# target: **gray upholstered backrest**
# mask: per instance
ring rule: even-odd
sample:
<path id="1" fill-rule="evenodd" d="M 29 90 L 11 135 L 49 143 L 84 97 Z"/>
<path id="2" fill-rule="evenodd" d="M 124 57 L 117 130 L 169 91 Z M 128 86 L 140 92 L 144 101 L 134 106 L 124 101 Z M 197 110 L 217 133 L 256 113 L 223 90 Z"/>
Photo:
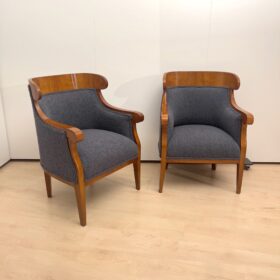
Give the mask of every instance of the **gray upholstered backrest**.
<path id="1" fill-rule="evenodd" d="M 228 106 L 229 100 L 229 94 L 228 89 L 223 88 L 195 87 L 178 87 L 174 88 L 167 88 L 167 95 L 168 109 L 171 109 L 173 111 L 174 119 L 174 125 L 197 124 L 206 124 L 213 125 L 217 124 L 219 117 L 219 111 L 223 110 L 223 108 Z"/>
<path id="2" fill-rule="evenodd" d="M 230 104 L 230 94 L 229 89 L 225 88 L 211 87 L 177 87 L 173 88 L 167 88 L 167 93 L 168 113 L 173 117 L 174 126 L 193 124 L 200 124 L 216 126 L 226 131 L 239 143 L 240 138 L 241 116 L 238 112 L 234 111 Z"/>
<path id="3" fill-rule="evenodd" d="M 50 119 L 82 129 L 103 129 L 118 133 L 128 137 L 134 141 L 134 137 L 132 133 L 132 126 L 131 122 L 132 116 L 128 114 L 113 111 L 104 106 L 98 97 L 95 89 L 81 89 L 75 90 L 48 94 L 43 96 L 39 101 L 39 106 Z"/>
<path id="4" fill-rule="evenodd" d="M 96 93 L 96 89 L 82 89 L 80 90 L 76 90 L 54 93 L 49 94 L 45 95 L 39 100 L 39 104 L 41 108 L 48 117 L 59 122 L 83 129 L 95 128 L 99 120 L 100 111 L 104 109 Z"/>

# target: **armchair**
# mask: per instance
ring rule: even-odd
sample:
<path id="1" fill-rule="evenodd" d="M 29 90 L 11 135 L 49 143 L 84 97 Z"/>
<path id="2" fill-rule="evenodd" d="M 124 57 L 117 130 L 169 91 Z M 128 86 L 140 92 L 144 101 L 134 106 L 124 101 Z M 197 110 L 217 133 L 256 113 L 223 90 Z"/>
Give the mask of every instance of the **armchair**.
<path id="1" fill-rule="evenodd" d="M 51 176 L 74 187 L 75 191 L 81 225 L 86 226 L 86 201 L 85 188 L 100 179 L 128 165 L 133 163 L 136 186 L 136 190 L 140 190 L 140 169 L 141 147 L 136 128 L 136 123 L 143 121 L 144 117 L 142 113 L 124 110 L 112 106 L 107 103 L 102 95 L 101 90 L 107 88 L 108 84 L 107 79 L 100 75 L 80 73 L 41 77 L 29 79 L 29 89 L 31 97 L 38 139 L 41 165 L 44 171 L 47 193 L 48 197 L 52 197 Z"/>
<path id="2" fill-rule="evenodd" d="M 235 74 L 222 72 L 169 72 L 164 74 L 163 83 L 163 92 L 161 108 L 161 129 L 159 146 L 161 159 L 160 179 L 159 186 L 159 192 L 162 192 L 165 174 L 168 164 L 202 163 L 211 164 L 214 171 L 217 163 L 232 164 L 237 164 L 237 172 L 236 193 L 240 195 L 242 182 L 243 173 L 247 142 L 246 137 L 247 129 L 247 125 L 253 124 L 254 118 L 252 114 L 240 108 L 236 103 L 234 99 L 234 90 L 238 89 L 240 85 L 239 79 Z"/>

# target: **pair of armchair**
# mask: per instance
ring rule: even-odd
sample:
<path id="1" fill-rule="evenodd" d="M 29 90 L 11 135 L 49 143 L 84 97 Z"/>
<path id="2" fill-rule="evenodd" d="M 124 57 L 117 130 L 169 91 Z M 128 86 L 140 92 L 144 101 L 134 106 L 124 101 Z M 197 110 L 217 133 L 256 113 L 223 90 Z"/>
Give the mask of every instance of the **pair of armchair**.
<path id="1" fill-rule="evenodd" d="M 107 103 L 102 95 L 101 90 L 107 88 L 108 83 L 105 77 L 95 74 L 68 74 L 62 75 L 33 78 L 29 80 L 29 86 L 36 126 L 40 155 L 40 162 L 44 172 L 48 198 L 52 196 L 51 176 L 74 187 L 75 191 L 81 225 L 86 226 L 86 199 L 85 188 L 100 179 L 128 165 L 133 163 L 136 189 L 140 190 L 140 172 L 141 146 L 136 127 L 136 123 L 144 121 L 143 113 L 116 108 Z M 237 163 L 237 193 L 240 193 L 246 148 L 246 125 L 253 122 L 253 116 L 236 106 L 233 96 L 233 90 L 239 88 L 239 78 L 231 73 L 205 72 L 171 72 L 164 75 L 164 92 L 162 101 L 160 151 L 161 157 L 160 192 L 162 192 L 165 171 L 169 163 L 212 163 L 213 168 L 218 163 Z"/>

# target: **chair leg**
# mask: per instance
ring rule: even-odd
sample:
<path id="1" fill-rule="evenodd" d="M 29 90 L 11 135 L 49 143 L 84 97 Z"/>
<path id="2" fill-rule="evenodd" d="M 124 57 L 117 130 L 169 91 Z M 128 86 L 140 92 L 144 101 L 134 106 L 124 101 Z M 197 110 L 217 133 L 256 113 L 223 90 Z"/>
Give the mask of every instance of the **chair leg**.
<path id="1" fill-rule="evenodd" d="M 79 214 L 80 222 L 81 226 L 85 226 L 86 224 L 86 199 L 85 186 L 82 184 L 78 184 L 75 186 L 75 190 L 77 203 Z"/>
<path id="2" fill-rule="evenodd" d="M 244 159 L 242 162 L 242 159 L 238 165 L 237 163 L 237 171 L 236 188 L 236 193 L 239 194 L 241 193 L 242 181 L 243 177 L 244 165 Z"/>
<path id="3" fill-rule="evenodd" d="M 167 162 L 166 167 L 166 171 L 168 168 L 169 164 Z"/>
<path id="4" fill-rule="evenodd" d="M 167 165 L 165 160 L 161 160 L 160 176 L 159 189 L 159 193 L 162 193 L 163 190 L 164 176 L 165 178 L 166 166 Z"/>
<path id="5" fill-rule="evenodd" d="M 216 164 L 212 164 L 212 170 L 216 170 Z"/>
<path id="6" fill-rule="evenodd" d="M 141 164 L 140 159 L 138 159 L 134 161 L 133 164 L 134 169 L 134 173 L 136 188 L 138 190 L 140 190 L 140 180 L 141 168 Z"/>
<path id="7" fill-rule="evenodd" d="M 52 188 L 51 181 L 51 177 L 48 173 L 44 172 L 46 186 L 47 194 L 48 197 L 52 197 Z"/>

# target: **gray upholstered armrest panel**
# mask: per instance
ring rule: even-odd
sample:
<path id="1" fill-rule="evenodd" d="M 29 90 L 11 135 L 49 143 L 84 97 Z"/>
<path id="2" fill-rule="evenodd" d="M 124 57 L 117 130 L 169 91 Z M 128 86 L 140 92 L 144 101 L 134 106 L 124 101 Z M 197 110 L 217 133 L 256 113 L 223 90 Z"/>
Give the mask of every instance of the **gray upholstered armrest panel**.
<path id="1" fill-rule="evenodd" d="M 40 156 L 40 161 L 42 166 L 45 170 L 70 182 L 75 183 L 77 179 L 76 175 L 76 171 L 73 163 L 68 144 L 68 140 L 66 135 L 64 131 L 54 128 L 47 124 L 46 124 L 40 119 L 35 110 L 34 110 L 35 122 L 37 133 Z"/>
<path id="2" fill-rule="evenodd" d="M 223 108 L 225 109 L 220 111 L 220 118 L 218 119 L 217 126 L 225 131 L 230 135 L 231 135 L 236 142 L 240 145 L 241 130 L 242 122 L 242 117 L 240 113 L 236 111 L 235 111 L 230 105 Z"/>
<path id="3" fill-rule="evenodd" d="M 174 128 L 174 115 L 173 110 L 170 106 L 168 109 L 168 131 L 167 129 L 168 141 L 169 141 L 172 136 Z"/>
<path id="4" fill-rule="evenodd" d="M 95 128 L 97 129 L 101 129 L 106 130 L 120 134 L 125 136 L 129 138 L 134 141 L 134 139 L 132 127 L 132 116 L 128 114 L 123 113 L 114 111 L 106 107 L 102 104 L 100 104 L 100 113 L 99 118 L 100 118 Z"/>

